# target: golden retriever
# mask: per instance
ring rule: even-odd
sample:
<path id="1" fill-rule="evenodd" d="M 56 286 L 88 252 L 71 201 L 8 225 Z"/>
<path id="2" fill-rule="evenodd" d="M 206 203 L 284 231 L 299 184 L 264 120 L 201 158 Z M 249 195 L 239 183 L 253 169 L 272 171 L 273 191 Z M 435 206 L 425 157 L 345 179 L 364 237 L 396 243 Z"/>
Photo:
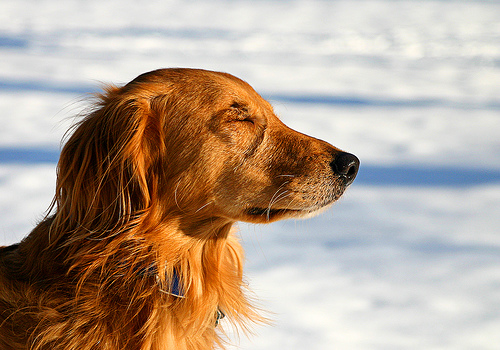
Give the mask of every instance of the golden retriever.
<path id="1" fill-rule="evenodd" d="M 161 69 L 141 75 L 123 87 L 108 87 L 90 113 L 77 124 L 62 150 L 58 166 L 56 193 L 49 214 L 21 243 L 0 248 L 0 350 L 157 350 L 212 349 L 223 344 L 223 333 L 218 321 L 223 317 L 243 329 L 263 319 L 249 302 L 242 276 L 243 250 L 230 229 L 235 222 L 267 223 L 281 219 L 305 217 L 316 213 L 338 199 L 357 174 L 359 162 L 354 155 L 343 152 L 327 143 L 291 130 L 278 119 L 271 106 L 245 82 L 229 74 L 195 69 Z"/>

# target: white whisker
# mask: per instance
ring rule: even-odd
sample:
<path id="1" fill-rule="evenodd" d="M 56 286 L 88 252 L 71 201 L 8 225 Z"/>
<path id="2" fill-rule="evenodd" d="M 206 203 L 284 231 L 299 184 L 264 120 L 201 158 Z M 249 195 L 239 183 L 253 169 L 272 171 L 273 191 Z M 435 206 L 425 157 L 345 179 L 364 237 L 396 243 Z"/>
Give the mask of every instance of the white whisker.
<path id="1" fill-rule="evenodd" d="M 290 182 L 288 181 L 284 181 L 286 182 L 282 183 L 273 195 L 270 200 L 269 207 L 268 205 L 269 209 L 271 205 L 275 203 L 274 202 L 275 197 L 280 195 L 279 193 L 283 186 L 284 186 Z"/>
<path id="2" fill-rule="evenodd" d="M 272 208 L 272 206 L 276 204 L 279 201 L 291 195 L 288 190 L 283 191 L 285 192 L 280 192 L 283 187 L 290 182 L 288 181 L 283 182 L 273 195 L 270 200 L 267 209 L 267 219 L 269 222 L 270 218 L 270 212 Z"/>
<path id="3" fill-rule="evenodd" d="M 213 201 L 211 201 L 207 203 L 195 211 L 195 213 L 197 213 L 204 208 L 213 203 L 211 202 Z"/>
<path id="4" fill-rule="evenodd" d="M 275 199 L 272 203 L 270 203 L 267 209 L 267 218 L 269 222 L 270 216 L 270 212 L 272 208 L 272 205 L 276 204 L 277 202 L 286 198 L 292 195 L 294 193 L 287 193 L 289 192 L 288 190 L 282 193 L 278 196 Z M 287 207 L 288 209 L 288 206 Z"/>

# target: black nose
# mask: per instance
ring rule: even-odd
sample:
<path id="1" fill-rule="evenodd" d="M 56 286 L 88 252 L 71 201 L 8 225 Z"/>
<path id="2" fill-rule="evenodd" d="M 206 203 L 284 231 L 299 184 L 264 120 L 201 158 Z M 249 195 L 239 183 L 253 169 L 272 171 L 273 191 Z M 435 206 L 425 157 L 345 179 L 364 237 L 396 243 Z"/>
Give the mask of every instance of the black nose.
<path id="1" fill-rule="evenodd" d="M 331 163 L 331 167 L 334 173 L 345 178 L 346 180 L 346 185 L 350 185 L 354 180 L 357 174 L 359 167 L 359 159 L 354 155 L 346 152 L 342 152 L 337 154 L 335 158 Z"/>

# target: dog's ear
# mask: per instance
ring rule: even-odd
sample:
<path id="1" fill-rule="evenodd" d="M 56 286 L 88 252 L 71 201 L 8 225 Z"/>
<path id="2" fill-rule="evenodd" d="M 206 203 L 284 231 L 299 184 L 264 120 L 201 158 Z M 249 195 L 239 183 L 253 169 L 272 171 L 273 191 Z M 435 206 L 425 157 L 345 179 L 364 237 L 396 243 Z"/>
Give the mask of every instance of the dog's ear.
<path id="1" fill-rule="evenodd" d="M 95 232 L 108 232 L 113 229 L 126 226 L 127 222 L 151 206 L 157 185 L 153 169 L 162 151 L 163 138 L 159 119 L 151 111 L 148 100 L 132 94 L 123 93 L 119 88 L 108 87 L 105 94 L 100 96 L 100 102 L 95 110 L 80 122 L 62 150 L 58 166 L 57 186 L 55 201 L 57 212 L 61 217 L 72 221 L 73 231 L 79 227 Z"/>

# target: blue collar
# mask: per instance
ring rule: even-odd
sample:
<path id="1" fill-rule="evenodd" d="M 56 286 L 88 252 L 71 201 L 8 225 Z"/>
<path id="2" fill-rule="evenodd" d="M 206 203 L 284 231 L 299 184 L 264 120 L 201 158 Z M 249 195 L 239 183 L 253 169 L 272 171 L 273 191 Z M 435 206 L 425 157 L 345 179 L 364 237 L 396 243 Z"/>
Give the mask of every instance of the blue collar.
<path id="1" fill-rule="evenodd" d="M 185 298 L 185 294 L 184 291 L 181 286 L 180 279 L 176 270 L 174 269 L 171 282 L 170 284 L 170 288 L 168 290 L 164 290 L 160 284 L 158 276 L 155 270 L 155 276 L 157 277 L 157 281 L 160 287 L 160 291 L 164 293 L 169 294 L 173 296 L 181 298 Z"/>
<path id="2" fill-rule="evenodd" d="M 186 297 L 183 289 L 182 288 L 179 276 L 176 269 L 173 270 L 172 280 L 171 281 L 169 290 L 164 290 L 161 285 L 158 275 L 157 271 L 156 266 L 152 265 L 147 268 L 142 269 L 138 272 L 140 276 L 155 276 L 157 280 L 159 286 L 159 290 L 164 293 L 180 298 L 184 298 Z M 217 327 L 219 324 L 221 319 L 225 318 L 225 314 L 218 308 L 216 313 L 216 317 L 215 326 Z"/>
<path id="3" fill-rule="evenodd" d="M 175 296 L 175 297 L 184 298 L 185 294 L 181 286 L 179 275 L 174 268 L 172 278 L 170 285 L 168 289 L 164 289 L 160 280 L 157 269 L 155 264 L 151 264 L 151 265 L 145 268 L 136 269 L 139 276 L 149 276 L 153 277 L 154 276 L 161 292 Z"/>

